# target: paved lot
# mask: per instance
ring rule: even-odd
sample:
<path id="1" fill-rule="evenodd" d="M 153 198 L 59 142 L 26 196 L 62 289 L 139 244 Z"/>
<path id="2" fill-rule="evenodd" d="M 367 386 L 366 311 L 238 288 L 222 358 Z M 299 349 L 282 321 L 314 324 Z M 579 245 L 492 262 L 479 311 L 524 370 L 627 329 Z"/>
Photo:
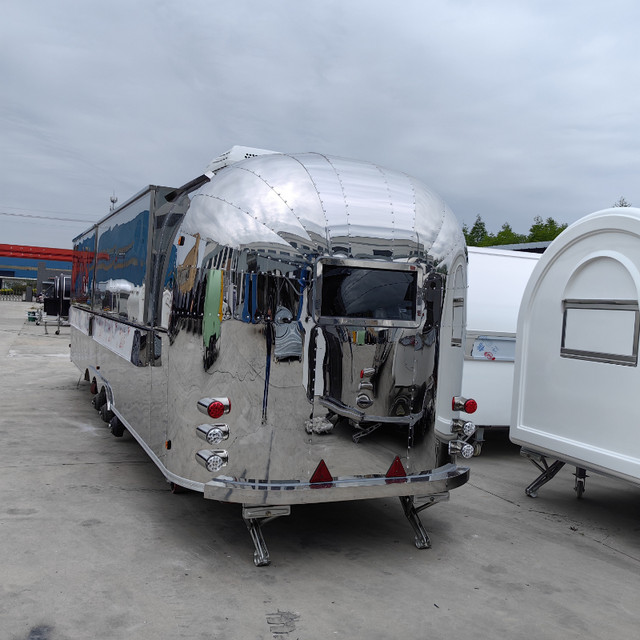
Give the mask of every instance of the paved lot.
<path id="1" fill-rule="evenodd" d="M 594 475 L 588 479 L 584 499 L 574 498 L 572 470 L 566 468 L 533 500 L 523 490 L 537 472 L 502 435 L 489 439 L 481 457 L 472 460 L 471 482 L 451 493 L 451 500 L 421 514 L 434 544 L 431 550 L 419 551 L 412 544 L 413 535 L 396 499 L 300 507 L 264 528 L 273 564 L 255 569 L 252 560 L 253 547 L 237 506 L 208 502 L 196 493 L 171 494 L 163 477 L 131 437 L 114 438 L 91 406 L 88 387 L 68 358 L 69 328 L 57 334 L 25 320 L 29 303 L 1 302 L 0 315 L 0 640 L 151 639 L 238 639 L 327 640 L 334 638 L 429 640 L 452 637 L 481 639 L 636 638 L 640 627 L 640 487 Z"/>

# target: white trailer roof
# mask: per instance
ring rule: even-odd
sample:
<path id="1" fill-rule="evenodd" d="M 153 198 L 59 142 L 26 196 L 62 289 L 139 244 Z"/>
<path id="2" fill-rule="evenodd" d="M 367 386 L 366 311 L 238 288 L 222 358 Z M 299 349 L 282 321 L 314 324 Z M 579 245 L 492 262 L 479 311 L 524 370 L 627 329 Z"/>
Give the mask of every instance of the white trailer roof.
<path id="1" fill-rule="evenodd" d="M 488 332 L 516 334 L 516 330 L 518 313 L 522 296 L 530 275 L 540 258 L 540 254 L 492 248 L 468 247 L 469 264 L 468 269 L 467 330 L 476 333 Z"/>

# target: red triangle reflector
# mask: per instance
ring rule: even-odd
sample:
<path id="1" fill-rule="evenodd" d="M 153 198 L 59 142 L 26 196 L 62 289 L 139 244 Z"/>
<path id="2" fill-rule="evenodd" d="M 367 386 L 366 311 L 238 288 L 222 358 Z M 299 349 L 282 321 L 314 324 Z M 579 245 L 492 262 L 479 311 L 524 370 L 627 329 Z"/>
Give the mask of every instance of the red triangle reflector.
<path id="1" fill-rule="evenodd" d="M 320 487 L 326 487 L 331 485 L 333 481 L 333 477 L 332 477 L 324 460 L 321 460 L 313 474 L 309 482 L 313 485 L 317 485 Z"/>
<path id="2" fill-rule="evenodd" d="M 406 478 L 406 472 L 399 457 L 400 456 L 396 456 L 393 462 L 389 468 L 386 474 L 386 478 Z"/>

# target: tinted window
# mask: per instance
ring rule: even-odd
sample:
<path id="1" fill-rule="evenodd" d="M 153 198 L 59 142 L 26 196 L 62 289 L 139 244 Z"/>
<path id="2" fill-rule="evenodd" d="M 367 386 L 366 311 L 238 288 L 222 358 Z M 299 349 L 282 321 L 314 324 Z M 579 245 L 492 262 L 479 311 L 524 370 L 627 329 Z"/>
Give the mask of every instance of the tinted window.
<path id="1" fill-rule="evenodd" d="M 91 305 L 91 300 L 95 261 L 95 252 L 96 234 L 95 229 L 92 229 L 74 241 L 74 246 L 71 296 L 74 303 L 81 304 Z"/>
<path id="2" fill-rule="evenodd" d="M 322 272 L 321 316 L 414 321 L 416 313 L 417 271 L 407 271 L 359 268 L 324 264 Z"/>
<path id="3" fill-rule="evenodd" d="M 138 322 L 143 321 L 144 311 L 144 288 L 147 264 L 147 252 L 149 229 L 149 195 L 135 201 L 100 223 L 98 227 L 97 258 L 93 307 L 98 310 L 111 313 Z"/>

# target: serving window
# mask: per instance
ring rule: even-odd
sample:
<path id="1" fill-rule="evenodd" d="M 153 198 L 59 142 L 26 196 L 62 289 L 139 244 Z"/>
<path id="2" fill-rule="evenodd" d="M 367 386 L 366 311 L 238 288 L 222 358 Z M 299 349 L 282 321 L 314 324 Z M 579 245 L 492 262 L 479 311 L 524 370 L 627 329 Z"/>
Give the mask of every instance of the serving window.
<path id="1" fill-rule="evenodd" d="M 356 260 L 341 260 L 333 259 L 320 262 L 317 266 L 317 284 L 315 304 L 316 317 L 321 322 L 327 323 L 369 326 L 415 326 L 418 320 L 419 300 L 418 302 L 419 268 L 414 265 L 387 263 L 370 263 L 364 264 Z"/>
<path id="2" fill-rule="evenodd" d="M 639 324 L 640 314 L 637 302 L 620 300 L 564 300 L 563 305 L 564 309 L 561 354 L 564 357 L 623 365 L 636 366 L 638 360 Z"/>

